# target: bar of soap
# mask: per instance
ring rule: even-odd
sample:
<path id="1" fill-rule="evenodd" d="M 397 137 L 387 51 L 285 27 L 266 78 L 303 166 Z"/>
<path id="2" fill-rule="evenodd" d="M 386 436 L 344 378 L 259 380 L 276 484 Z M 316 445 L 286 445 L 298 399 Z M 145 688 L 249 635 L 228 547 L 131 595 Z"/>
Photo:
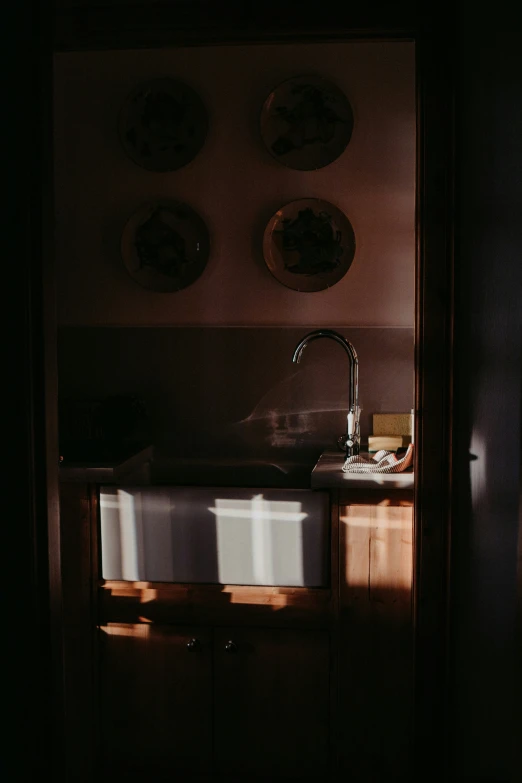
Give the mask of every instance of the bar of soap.
<path id="1" fill-rule="evenodd" d="M 377 414 L 373 414 L 373 436 L 381 435 L 386 436 L 401 436 L 412 435 L 412 418 L 411 413 L 402 413 L 388 414 L 381 413 Z"/>
<path id="2" fill-rule="evenodd" d="M 411 441 L 411 436 L 407 436 L 397 435 L 393 436 L 387 435 L 374 435 L 368 437 L 368 451 L 371 453 L 384 449 L 388 451 L 395 451 L 401 447 L 406 447 Z"/>

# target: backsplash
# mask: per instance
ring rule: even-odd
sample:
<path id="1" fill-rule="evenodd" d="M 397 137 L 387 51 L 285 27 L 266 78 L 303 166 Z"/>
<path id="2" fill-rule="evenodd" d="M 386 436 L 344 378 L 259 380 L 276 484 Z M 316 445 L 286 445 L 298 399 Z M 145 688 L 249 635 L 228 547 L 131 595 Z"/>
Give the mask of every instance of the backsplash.
<path id="1" fill-rule="evenodd" d="M 145 400 L 149 417 L 145 434 L 157 447 L 159 457 L 213 458 L 218 457 L 314 460 L 325 448 L 335 447 L 337 437 L 345 431 L 348 396 L 348 359 L 338 345 L 328 340 L 317 341 L 307 348 L 299 366 L 290 361 L 296 344 L 313 326 L 294 328 L 168 328 L 60 327 L 58 337 L 59 391 L 61 403 L 69 399 L 101 399 L 111 395 L 136 394 Z M 370 433 L 373 412 L 408 412 L 413 406 L 414 372 L 414 338 L 412 329 L 351 328 L 338 330 L 352 342 L 359 356 L 359 390 L 362 409 L 361 426 L 363 441 Z"/>

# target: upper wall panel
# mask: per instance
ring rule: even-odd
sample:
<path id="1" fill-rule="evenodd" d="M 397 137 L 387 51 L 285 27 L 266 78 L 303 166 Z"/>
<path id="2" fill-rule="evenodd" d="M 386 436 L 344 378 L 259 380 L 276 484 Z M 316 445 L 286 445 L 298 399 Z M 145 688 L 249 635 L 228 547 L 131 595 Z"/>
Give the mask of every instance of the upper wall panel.
<path id="1" fill-rule="evenodd" d="M 157 50 L 63 53 L 55 56 L 55 148 L 56 240 L 59 323 L 66 325 L 218 325 L 257 326 L 292 325 L 413 327 L 414 316 L 415 202 L 415 120 L 414 43 L 345 43 L 203 47 Z M 350 142 L 341 156 L 327 167 L 307 173 L 282 166 L 268 153 L 260 137 L 259 120 L 262 103 L 273 88 L 285 79 L 304 74 L 322 75 L 342 89 L 353 107 L 354 129 Z M 276 209 L 293 200 L 309 197 L 325 199 L 340 208 L 350 219 L 356 238 L 355 258 L 346 276 L 330 289 L 302 294 L 284 287 L 271 276 L 262 257 L 263 230 Z M 169 173 L 150 172 L 134 164 L 122 150 L 117 133 L 118 112 L 134 86 L 160 75 L 180 79 L 199 93 L 209 112 L 209 132 L 201 152 L 187 166 Z M 189 287 L 176 293 L 156 293 L 143 289 L 127 274 L 121 257 L 120 242 L 125 223 L 140 206 L 159 197 L 185 201 L 202 216 L 210 232 L 211 256 L 203 275 Z"/>

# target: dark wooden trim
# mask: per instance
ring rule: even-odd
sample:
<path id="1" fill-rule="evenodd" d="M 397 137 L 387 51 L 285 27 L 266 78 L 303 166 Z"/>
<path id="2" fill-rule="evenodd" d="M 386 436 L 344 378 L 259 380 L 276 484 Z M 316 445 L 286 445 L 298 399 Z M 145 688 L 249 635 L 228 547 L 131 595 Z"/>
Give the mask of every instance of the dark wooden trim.
<path id="1" fill-rule="evenodd" d="M 139 595 L 144 602 L 160 593 L 176 602 L 182 597 L 191 601 L 200 596 L 215 596 L 225 594 L 235 596 L 238 601 L 244 599 L 245 603 L 261 603 L 273 606 L 286 605 L 290 602 L 298 604 L 311 598 L 329 596 L 330 592 L 329 588 L 241 585 L 235 585 L 207 583 L 182 583 L 114 580 L 100 580 L 98 585 L 100 590 L 110 591 L 118 595 Z"/>
<path id="2" fill-rule="evenodd" d="M 417 13 L 414 3 L 395 3 L 373 2 L 370 7 L 363 5 L 326 5 L 318 15 L 317 4 L 306 0 L 300 3 L 277 3 L 272 0 L 261 3 L 217 3 L 212 0 L 179 0 L 175 3 L 129 3 L 80 7 L 58 10 L 56 14 L 54 44 L 56 51 L 67 51 L 212 45 L 235 44 L 318 42 L 353 39 L 371 41 L 385 38 L 397 40 L 414 38 L 417 23 Z"/>
<path id="3" fill-rule="evenodd" d="M 65 696 L 63 674 L 63 607 L 59 486 L 58 397 L 57 332 L 55 264 L 54 241 L 54 169 L 53 146 L 53 71 L 51 41 L 51 24 L 45 24 L 45 65 L 43 69 L 42 109 L 43 139 L 43 161 L 41 202 L 42 206 L 42 228 L 41 247 L 43 266 L 41 279 L 37 284 L 36 296 L 40 297 L 42 305 L 41 323 L 36 326 L 43 365 L 41 369 L 43 380 L 44 432 L 45 452 L 40 455 L 39 463 L 41 467 L 45 466 L 45 487 L 46 507 L 40 519 L 47 522 L 47 543 L 49 598 L 53 676 L 52 685 L 55 735 L 53 771 L 57 781 L 62 773 L 64 747 Z"/>
<path id="4" fill-rule="evenodd" d="M 95 630 L 92 601 L 92 576 L 91 531 L 92 501 L 89 486 L 77 482 L 63 482 L 60 487 L 60 501 L 63 605 L 63 657 L 65 692 L 65 728 L 64 761 L 67 780 L 74 778 L 79 783 L 90 783 L 95 777 L 95 756 L 93 750 L 96 721 L 96 705 L 93 671 L 96 658 L 93 637 Z"/>
<path id="5" fill-rule="evenodd" d="M 88 484 L 88 491 L 90 502 L 90 549 L 91 571 L 91 595 L 92 619 L 94 626 L 97 622 L 98 610 L 97 602 L 98 596 L 98 588 L 100 576 L 99 526 L 99 490 L 95 484 Z"/>
<path id="6" fill-rule="evenodd" d="M 105 582 L 100 584 L 98 592 L 98 624 L 117 622 L 131 623 L 217 625 L 254 625 L 266 627 L 330 627 L 334 621 L 332 593 L 329 589 L 256 587 L 204 584 L 184 584 Z"/>
<path id="7" fill-rule="evenodd" d="M 522 438 L 521 436 L 520 447 L 520 452 L 521 456 L 520 463 L 519 492 L 518 535 L 517 562 L 517 603 L 516 626 L 515 632 L 516 640 L 515 649 L 519 651 L 520 656 L 522 657 Z M 517 690 L 519 707 L 516 714 L 516 724 L 518 731 L 518 737 L 522 736 L 522 689 L 522 673 L 519 666 L 518 673 Z M 514 780 L 518 771 L 522 769 L 522 742 L 517 742 L 515 750 L 512 765 L 512 774 Z M 522 397 L 520 402 L 521 412 L 521 422 L 522 420 Z M 517 736 L 517 730 L 514 735 Z"/>
<path id="8" fill-rule="evenodd" d="M 415 496 L 413 489 L 403 489 L 399 488 L 391 489 L 384 488 L 374 489 L 364 489 L 338 489 L 338 501 L 340 505 L 409 505 L 413 505 Z"/>
<path id="9" fill-rule="evenodd" d="M 454 176 L 453 153 L 454 119 L 451 34 L 442 27 L 425 30 L 417 41 L 417 91 L 418 109 L 416 326 L 415 472 L 416 476 L 414 539 L 415 564 L 414 576 L 415 721 L 414 726 L 415 778 L 432 781 L 444 780 L 447 749 L 446 727 L 448 591 L 451 499 L 452 426 L 453 310 L 453 226 Z"/>
<path id="10" fill-rule="evenodd" d="M 4 214 L 4 311 L 5 315 L 3 369 L 9 401 L 5 406 L 4 433 L 7 473 L 4 483 L 8 541 L 4 546 L 7 569 L 5 581 L 11 585 L 5 628 L 8 648 L 5 691 L 14 693 L 4 706 L 8 727 L 5 747 L 23 749 L 21 753 L 10 753 L 4 762 L 11 781 L 51 778 L 60 782 L 63 716 L 61 650 L 61 624 L 57 468 L 53 461 L 57 440 L 56 423 L 55 360 L 52 231 L 54 222 L 52 200 L 52 9 L 46 1 L 24 0 L 7 10 L 7 61 L 17 80 L 7 80 L 5 102 L 13 109 L 10 121 L 5 126 L 4 190 L 10 194 Z"/>
<path id="11" fill-rule="evenodd" d="M 98 533 L 99 515 L 99 489 L 94 485 L 89 485 L 88 490 L 90 520 L 89 531 L 90 535 L 89 542 L 91 572 L 90 573 L 90 623 L 91 641 L 90 654 L 91 659 L 90 674 L 93 697 L 92 701 L 93 709 L 93 722 L 89 739 L 91 746 L 91 768 L 97 771 L 101 756 L 99 727 L 100 723 L 100 643 L 98 621 L 99 612 L 98 597 L 98 584 L 100 565 L 100 556 L 98 544 L 99 537 Z"/>
<path id="12" fill-rule="evenodd" d="M 330 490 L 330 572 L 331 610 L 336 622 L 332 623 L 330 631 L 330 750 L 331 779 L 336 780 L 338 775 L 339 767 L 339 713 L 340 709 L 339 678 L 340 655 L 339 650 L 340 641 L 339 626 L 340 586 L 340 561 L 339 554 L 340 550 L 339 493 L 335 490 Z"/>

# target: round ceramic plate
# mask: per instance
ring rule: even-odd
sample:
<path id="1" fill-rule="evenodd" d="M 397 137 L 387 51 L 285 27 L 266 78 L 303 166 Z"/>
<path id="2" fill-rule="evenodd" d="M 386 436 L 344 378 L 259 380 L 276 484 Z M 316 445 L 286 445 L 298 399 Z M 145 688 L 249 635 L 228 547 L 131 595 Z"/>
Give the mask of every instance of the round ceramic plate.
<path id="1" fill-rule="evenodd" d="M 340 156 L 350 141 L 354 122 L 352 108 L 347 98 L 339 88 L 321 77 L 313 76 L 301 76 L 285 81 L 273 90 L 264 103 L 261 116 L 261 135 L 268 150 L 279 162 L 291 168 L 301 170 L 315 170 L 328 165 Z"/>
<path id="2" fill-rule="evenodd" d="M 329 202 L 318 199 L 302 199 L 290 203 L 278 210 L 269 222 L 264 232 L 263 249 L 265 261 L 270 271 L 276 279 L 284 285 L 296 291 L 311 292 L 323 290 L 332 286 L 344 277 L 351 265 L 355 252 L 355 236 L 349 220 L 340 210 Z"/>
<path id="3" fill-rule="evenodd" d="M 185 204 L 176 201 L 162 200 L 143 206 L 130 218 L 123 232 L 121 242 L 121 252 L 127 271 L 144 288 L 159 292 L 171 292 L 180 290 L 192 284 L 202 273 L 208 261 L 210 245 L 208 231 L 201 217 Z"/>
<path id="4" fill-rule="evenodd" d="M 161 172 L 173 171 L 187 164 L 197 155 L 205 140 L 208 128 L 208 118 L 205 106 L 197 94 L 188 86 L 168 78 L 159 78 L 147 82 L 136 87 L 127 98 L 120 112 L 119 119 L 119 134 L 122 145 L 128 156 L 138 165 L 149 170 Z"/>

